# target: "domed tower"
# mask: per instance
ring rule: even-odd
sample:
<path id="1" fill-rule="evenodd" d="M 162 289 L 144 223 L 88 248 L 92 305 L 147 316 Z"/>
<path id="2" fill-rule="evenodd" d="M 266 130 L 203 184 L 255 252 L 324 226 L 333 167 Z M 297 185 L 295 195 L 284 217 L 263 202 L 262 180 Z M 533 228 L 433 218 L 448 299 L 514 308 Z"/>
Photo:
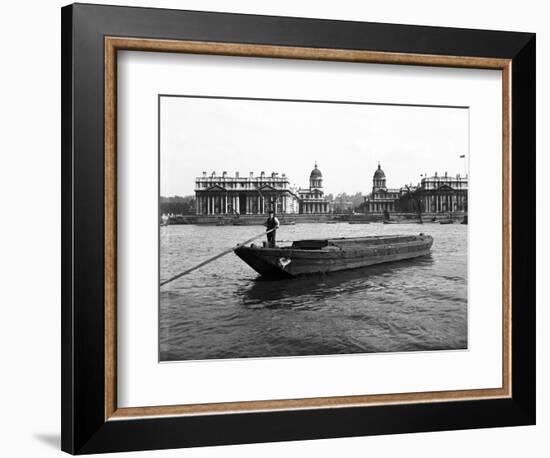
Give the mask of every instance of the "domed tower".
<path id="1" fill-rule="evenodd" d="M 373 192 L 380 189 L 387 189 L 386 186 L 386 177 L 384 171 L 381 169 L 380 162 L 377 169 L 374 174 L 373 179 Z"/>
<path id="2" fill-rule="evenodd" d="M 314 168 L 311 172 L 310 177 L 310 189 L 322 189 L 322 173 L 318 168 L 316 162 Z"/>

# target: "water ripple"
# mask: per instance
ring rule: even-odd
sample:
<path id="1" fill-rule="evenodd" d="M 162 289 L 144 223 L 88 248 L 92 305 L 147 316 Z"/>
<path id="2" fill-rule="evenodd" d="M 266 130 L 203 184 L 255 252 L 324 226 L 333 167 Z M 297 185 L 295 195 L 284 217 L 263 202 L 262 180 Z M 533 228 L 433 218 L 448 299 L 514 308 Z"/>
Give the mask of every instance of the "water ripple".
<path id="1" fill-rule="evenodd" d="M 350 236 L 425 232 L 435 237 L 432 254 L 423 258 L 337 273 L 276 281 L 265 281 L 234 255 L 230 254 L 162 288 L 160 294 L 160 356 L 163 361 L 197 359 L 287 356 L 399 351 L 416 351 L 467 348 L 467 225 L 393 225 L 371 224 L 367 228 L 349 224 L 317 225 L 305 224 L 280 228 L 278 238 L 283 239 L 297 239 L 311 237 Z M 168 278 L 261 231 L 259 227 L 190 226 L 161 227 L 161 279 Z"/>

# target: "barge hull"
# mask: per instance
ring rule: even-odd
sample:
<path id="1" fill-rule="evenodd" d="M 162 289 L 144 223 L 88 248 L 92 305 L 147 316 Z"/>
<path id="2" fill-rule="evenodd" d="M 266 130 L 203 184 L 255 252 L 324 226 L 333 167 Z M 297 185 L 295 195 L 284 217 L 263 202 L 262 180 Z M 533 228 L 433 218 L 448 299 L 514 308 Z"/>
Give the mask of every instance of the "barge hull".
<path id="1" fill-rule="evenodd" d="M 331 246 L 318 250 L 296 249 L 291 247 L 283 248 L 239 247 L 235 250 L 235 254 L 261 275 L 271 277 L 293 277 L 306 274 L 325 273 L 367 267 L 373 265 L 421 257 L 429 254 L 433 241 L 430 236 L 418 236 L 415 240 L 401 243 L 396 243 L 369 245 L 362 247 L 352 244 L 346 247 Z"/>

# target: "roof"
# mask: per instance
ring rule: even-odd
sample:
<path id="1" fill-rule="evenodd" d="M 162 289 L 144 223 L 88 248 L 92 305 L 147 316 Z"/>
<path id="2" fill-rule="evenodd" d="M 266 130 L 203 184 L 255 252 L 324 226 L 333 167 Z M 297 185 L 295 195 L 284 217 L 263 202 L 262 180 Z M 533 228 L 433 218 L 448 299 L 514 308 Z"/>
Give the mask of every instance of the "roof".
<path id="1" fill-rule="evenodd" d="M 312 170 L 310 175 L 310 179 L 313 178 L 322 178 L 322 174 L 320 170 L 319 171 L 318 167 L 316 162 L 313 170 Z"/>
<path id="2" fill-rule="evenodd" d="M 373 178 L 385 178 L 385 174 L 383 170 L 381 168 L 380 164 L 378 164 L 378 167 L 374 174 Z"/>

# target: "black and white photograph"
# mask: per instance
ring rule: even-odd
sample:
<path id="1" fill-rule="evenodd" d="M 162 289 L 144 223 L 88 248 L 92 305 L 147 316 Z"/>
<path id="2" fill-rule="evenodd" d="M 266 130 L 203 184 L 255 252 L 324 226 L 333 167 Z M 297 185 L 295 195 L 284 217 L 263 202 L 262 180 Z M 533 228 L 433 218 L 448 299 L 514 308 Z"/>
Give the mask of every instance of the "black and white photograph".
<path id="1" fill-rule="evenodd" d="M 159 354 L 160 362 L 196 360 L 306 356 L 368 353 L 461 350 L 468 349 L 468 188 L 469 110 L 467 106 L 406 105 L 324 100 L 283 100 L 161 94 L 158 98 L 159 120 Z"/>

